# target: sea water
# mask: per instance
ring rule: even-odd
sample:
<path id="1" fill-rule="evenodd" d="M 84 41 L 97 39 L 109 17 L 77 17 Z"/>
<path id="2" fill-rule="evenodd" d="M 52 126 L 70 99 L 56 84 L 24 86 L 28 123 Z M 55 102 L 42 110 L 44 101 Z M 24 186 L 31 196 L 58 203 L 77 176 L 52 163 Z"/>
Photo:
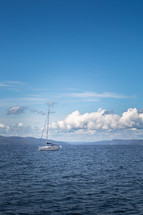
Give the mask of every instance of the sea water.
<path id="1" fill-rule="evenodd" d="M 10 214 L 53 215 L 59 214 L 63 215 L 78 214 L 84 215 L 88 214 L 103 215 L 125 214 L 132 215 L 143 215 L 143 146 L 128 145 L 120 146 L 111 146 L 71 145 L 66 145 L 59 151 L 38 151 L 38 146 L 33 144 L 25 144 L 0 144 L 0 215 Z"/>

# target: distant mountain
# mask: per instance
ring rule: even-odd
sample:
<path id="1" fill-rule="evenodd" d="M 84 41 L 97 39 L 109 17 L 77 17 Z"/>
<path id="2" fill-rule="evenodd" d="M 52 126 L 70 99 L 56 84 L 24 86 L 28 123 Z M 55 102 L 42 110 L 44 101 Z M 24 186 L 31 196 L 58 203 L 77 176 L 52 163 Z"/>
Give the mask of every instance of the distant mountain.
<path id="1" fill-rule="evenodd" d="M 0 135 L 0 143 L 6 144 L 11 143 L 11 144 L 18 143 L 20 144 L 25 143 L 32 144 L 36 144 L 40 145 L 41 144 L 45 144 L 46 142 L 46 140 L 44 139 L 29 137 L 23 137 L 13 136 L 5 137 Z M 68 144 L 68 143 L 60 141 L 49 140 L 48 142 L 53 143 L 59 145 L 63 145 Z"/>
<path id="2" fill-rule="evenodd" d="M 118 139 L 115 139 L 111 140 L 98 141 L 92 142 L 70 142 L 58 141 L 50 140 L 47 142 L 53 143 L 59 145 L 65 145 L 69 144 L 74 145 L 143 145 L 143 140 L 141 139 L 132 139 L 126 140 Z M 36 144 L 41 145 L 46 143 L 46 140 L 44 139 L 41 140 L 40 138 L 26 137 L 21 137 L 15 136 L 5 137 L 0 135 L 0 144 L 6 144 L 10 143 L 12 144 L 16 143 L 20 144 L 24 143 L 31 144 Z"/>
<path id="3" fill-rule="evenodd" d="M 119 139 L 115 139 L 111 140 L 98 141 L 92 142 L 72 142 L 69 144 L 78 145 L 143 145 L 143 140 L 141 139 L 131 139 L 127 140 Z"/>
<path id="4" fill-rule="evenodd" d="M 143 145 L 143 140 L 141 139 L 131 139 L 127 140 L 117 139 L 113 139 L 111 142 L 112 145 Z"/>
<path id="5" fill-rule="evenodd" d="M 141 139 L 131 139 L 127 140 L 119 139 L 112 139 L 114 140 L 109 140 L 105 141 L 107 140 L 103 141 L 98 141 L 92 143 L 95 145 L 143 145 L 143 140 Z"/>

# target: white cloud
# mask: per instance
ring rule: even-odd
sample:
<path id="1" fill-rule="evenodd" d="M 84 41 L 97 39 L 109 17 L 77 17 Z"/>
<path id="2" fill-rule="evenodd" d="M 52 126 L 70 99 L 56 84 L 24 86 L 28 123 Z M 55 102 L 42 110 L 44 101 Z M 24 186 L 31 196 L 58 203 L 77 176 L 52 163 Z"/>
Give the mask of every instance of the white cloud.
<path id="1" fill-rule="evenodd" d="M 13 106 L 16 104 L 14 103 L 20 104 L 24 106 L 25 106 L 26 103 L 26 106 L 32 104 L 46 104 L 47 100 L 48 100 L 47 97 L 40 96 L 36 95 L 28 95 L 30 96 L 25 96 L 17 97 L 13 99 L 14 98 L 0 98 L 0 106 Z"/>
<path id="2" fill-rule="evenodd" d="M 9 130 L 9 126 L 4 125 L 6 124 L 0 123 L 0 134 L 4 134 L 8 132 Z"/>
<path id="3" fill-rule="evenodd" d="M 88 92 L 74 93 L 70 93 L 66 94 L 67 96 L 77 98 L 84 99 L 88 99 L 89 101 L 89 99 L 94 101 L 100 98 L 113 98 L 118 99 L 133 98 L 125 95 L 123 95 L 119 94 L 110 92 L 98 93 L 90 91 L 86 91 Z"/>
<path id="4" fill-rule="evenodd" d="M 19 128 L 23 126 L 24 125 L 20 122 L 21 123 L 18 123 L 17 127 Z"/>
<path id="5" fill-rule="evenodd" d="M 24 101 L 34 103 L 43 103 L 41 102 L 46 103 L 47 99 L 46 97 L 38 95 L 30 95 L 25 97 L 19 98 L 19 101 Z"/>
<path id="6" fill-rule="evenodd" d="M 1 123 L 0 124 L 0 128 L 5 128 L 5 125 Z"/>
<path id="7" fill-rule="evenodd" d="M 6 136 L 28 136 L 39 137 L 41 136 L 41 132 L 39 128 L 36 126 L 24 125 L 24 124 L 20 122 L 14 125 L 10 125 L 8 126 L 2 123 L 0 123 L 0 134 Z"/>
<path id="8" fill-rule="evenodd" d="M 23 83 L 19 81 L 3 81 L 5 82 L 0 82 L 0 87 L 14 87 L 18 86 L 23 85 Z"/>
<path id="9" fill-rule="evenodd" d="M 11 114 L 16 115 L 23 113 L 24 113 L 27 108 L 28 107 L 18 106 L 14 106 L 10 108 L 9 107 L 7 114 L 9 115 L 13 115 Z"/>
<path id="10" fill-rule="evenodd" d="M 51 123 L 50 127 L 58 131 L 78 132 L 92 134 L 97 132 L 98 131 L 108 131 L 125 129 L 129 129 L 133 131 L 137 129 L 143 129 L 143 113 L 138 112 L 136 108 L 131 108 L 129 109 L 120 116 L 120 115 L 107 112 L 107 111 L 100 108 L 97 112 L 81 114 L 80 115 L 79 111 L 75 111 L 67 116 L 65 119 L 60 121 Z"/>

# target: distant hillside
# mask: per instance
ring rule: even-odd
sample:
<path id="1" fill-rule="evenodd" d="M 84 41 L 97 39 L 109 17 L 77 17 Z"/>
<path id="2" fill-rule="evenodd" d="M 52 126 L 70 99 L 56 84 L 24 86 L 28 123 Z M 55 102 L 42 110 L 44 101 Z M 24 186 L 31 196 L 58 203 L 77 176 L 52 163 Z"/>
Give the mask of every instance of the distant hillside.
<path id="1" fill-rule="evenodd" d="M 143 145 L 143 140 L 141 139 L 134 139 L 126 140 L 118 139 L 115 139 L 111 140 L 98 141 L 92 142 L 68 142 L 58 141 L 50 140 L 47 142 L 53 143 L 59 145 L 65 145 L 69 144 L 74 145 Z M 44 139 L 41 140 L 40 138 L 26 137 L 19 137 L 15 136 L 5 137 L 0 135 L 0 144 L 6 144 L 10 143 L 12 144 L 16 143 L 20 144 L 24 143 L 31 144 L 36 144 L 40 145 L 41 144 L 45 144 L 46 142 L 46 140 Z"/>
<path id="2" fill-rule="evenodd" d="M 0 135 L 0 143 L 8 144 L 9 143 L 13 144 L 16 143 L 23 144 L 21 143 L 36 144 L 45 144 L 46 142 L 46 140 L 44 139 L 41 140 L 40 138 L 26 137 L 21 137 L 13 136 L 5 137 Z M 57 144 L 62 145 L 68 144 L 68 143 L 60 141 L 49 140 L 48 142 Z"/>
<path id="3" fill-rule="evenodd" d="M 111 140 L 98 141 L 92 142 L 72 142 L 69 144 L 78 145 L 143 145 L 143 140 L 141 139 L 134 139 L 126 140 L 118 139 L 115 139 Z"/>
<path id="4" fill-rule="evenodd" d="M 111 142 L 112 145 L 143 145 L 143 140 L 141 139 L 135 139 L 125 140 L 117 139 L 113 139 Z"/>
<path id="5" fill-rule="evenodd" d="M 139 139 L 132 139 L 128 140 L 116 139 L 112 139 L 114 140 L 109 140 L 105 141 L 107 140 L 103 141 L 98 141 L 92 143 L 95 145 L 143 145 L 143 140 Z"/>

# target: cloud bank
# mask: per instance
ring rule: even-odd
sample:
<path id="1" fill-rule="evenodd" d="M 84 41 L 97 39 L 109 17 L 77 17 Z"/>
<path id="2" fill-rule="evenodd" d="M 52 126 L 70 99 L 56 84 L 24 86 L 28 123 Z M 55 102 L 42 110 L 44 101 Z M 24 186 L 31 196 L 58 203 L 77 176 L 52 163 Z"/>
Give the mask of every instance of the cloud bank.
<path id="1" fill-rule="evenodd" d="M 70 114 L 64 119 L 56 122 L 52 122 L 50 125 L 50 130 L 49 132 L 52 139 L 57 139 L 73 141 L 81 140 L 86 141 L 86 140 L 90 141 L 107 139 L 120 138 L 143 138 L 143 111 L 139 111 L 135 108 L 130 108 L 126 111 L 121 114 L 121 115 L 110 112 L 104 109 L 99 108 L 96 112 L 80 114 L 80 111 L 75 111 Z M 41 137 L 41 129 L 38 124 L 33 125 L 35 126 L 25 125 L 20 122 L 15 125 L 6 125 L 2 122 L 0 122 L 0 131 L 1 135 L 32 136 L 37 137 Z"/>
<path id="2" fill-rule="evenodd" d="M 138 111 L 136 108 L 130 108 L 125 112 L 123 112 L 121 116 L 117 114 L 111 113 L 105 110 L 100 108 L 97 112 L 88 113 L 82 114 L 81 115 L 79 111 L 75 111 L 67 116 L 65 119 L 60 121 L 51 123 L 51 128 L 57 130 L 57 131 L 61 131 L 76 132 L 77 130 L 82 133 L 86 133 L 93 134 L 97 132 L 98 131 L 108 131 L 126 129 L 134 130 L 134 131 L 138 129 L 143 129 L 143 113 Z"/>

